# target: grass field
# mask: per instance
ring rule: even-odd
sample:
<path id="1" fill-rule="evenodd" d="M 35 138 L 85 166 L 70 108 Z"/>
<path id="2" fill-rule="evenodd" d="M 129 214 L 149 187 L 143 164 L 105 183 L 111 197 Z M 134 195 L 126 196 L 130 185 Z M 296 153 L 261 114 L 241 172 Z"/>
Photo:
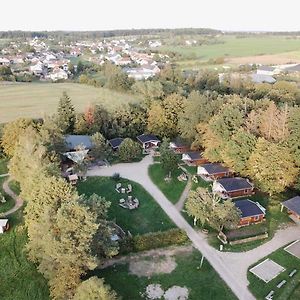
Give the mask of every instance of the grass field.
<path id="1" fill-rule="evenodd" d="M 0 123 L 4 123 L 19 117 L 41 117 L 46 114 L 50 114 L 56 111 L 59 98 L 65 90 L 71 98 L 75 108 L 79 111 L 83 111 L 86 106 L 90 103 L 96 103 L 104 105 L 108 109 L 110 110 L 129 102 L 134 102 L 138 101 L 137 97 L 134 95 L 117 92 L 103 88 L 97 88 L 81 84 L 71 83 L 4 83 L 0 85 Z"/>
<path id="2" fill-rule="evenodd" d="M 268 257 L 277 263 L 287 269 L 277 277 L 269 282 L 266 283 L 258 278 L 253 274 L 248 271 L 248 279 L 250 283 L 249 288 L 257 299 L 264 299 L 267 294 L 272 290 L 275 290 L 274 299 L 280 299 L 284 300 L 289 299 L 300 299 L 298 298 L 292 298 L 295 296 L 290 297 L 293 293 L 297 295 L 298 291 L 295 289 L 299 283 L 300 277 L 299 268 L 300 264 L 300 260 L 285 251 L 281 248 L 270 255 Z M 279 290 L 276 285 L 283 280 L 287 280 L 287 284 Z M 298 271 L 292 279 L 287 275 L 296 268 Z M 263 258 L 261 261 L 265 260 L 267 258 Z M 259 262 L 255 263 L 256 266 Z M 249 269 L 251 269 L 252 265 Z"/>
<path id="3" fill-rule="evenodd" d="M 160 164 L 153 164 L 148 168 L 149 175 L 154 184 L 156 185 L 170 201 L 175 204 L 179 199 L 187 183 L 187 181 L 180 182 L 176 177 L 183 173 L 181 169 L 177 169 L 172 176 L 172 177 L 171 181 L 167 182 L 164 179 L 166 175 L 162 168 Z"/>
<path id="4" fill-rule="evenodd" d="M 175 257 L 177 265 L 176 269 L 169 274 L 159 274 L 148 277 L 139 277 L 129 273 L 128 264 L 110 267 L 103 270 L 97 270 L 93 272 L 93 275 L 104 277 L 106 282 L 111 285 L 114 290 L 125 299 L 135 300 L 144 299 L 141 294 L 145 292 L 147 285 L 155 283 L 159 283 L 165 290 L 174 285 L 188 288 L 189 292 L 189 300 L 208 299 L 230 300 L 236 298 L 205 259 L 201 270 L 199 267 L 201 256 L 199 252 L 195 251 L 190 254 L 186 254 Z"/>
<path id="5" fill-rule="evenodd" d="M 49 291 L 47 282 L 41 274 L 37 270 L 35 265 L 27 260 L 27 254 L 25 250 L 25 245 L 27 241 L 27 232 L 23 225 L 22 212 L 20 211 L 9 218 L 11 229 L 4 234 L 0 235 L 0 299 L 11 300 L 49 300 Z"/>
<path id="6" fill-rule="evenodd" d="M 8 172 L 7 166 L 8 160 L 6 159 L 0 159 L 0 174 L 4 174 Z"/>
<path id="7" fill-rule="evenodd" d="M 287 39 L 286 37 L 266 36 L 255 37 L 237 38 L 234 36 L 227 36 L 219 38 L 223 43 L 209 45 L 195 46 L 169 46 L 171 47 L 162 46 L 160 50 L 168 50 L 177 52 L 184 57 L 193 57 L 204 60 L 207 60 L 211 58 L 224 57 L 238 57 L 282 53 L 293 51 L 300 51 L 300 39 Z"/>
<path id="8" fill-rule="evenodd" d="M 111 202 L 111 206 L 109 209 L 109 219 L 114 220 L 125 231 L 129 230 L 133 234 L 143 234 L 149 232 L 161 231 L 176 227 L 155 201 L 139 184 L 123 179 L 117 180 L 125 186 L 130 183 L 133 189 L 132 196 L 139 198 L 140 206 L 136 209 L 130 211 L 119 206 L 119 199 L 126 197 L 128 194 L 119 194 L 115 189 L 116 181 L 108 177 L 90 177 L 84 182 L 80 182 L 78 185 L 78 190 L 80 194 L 85 194 L 88 196 L 94 193 L 104 197 L 107 200 Z"/>

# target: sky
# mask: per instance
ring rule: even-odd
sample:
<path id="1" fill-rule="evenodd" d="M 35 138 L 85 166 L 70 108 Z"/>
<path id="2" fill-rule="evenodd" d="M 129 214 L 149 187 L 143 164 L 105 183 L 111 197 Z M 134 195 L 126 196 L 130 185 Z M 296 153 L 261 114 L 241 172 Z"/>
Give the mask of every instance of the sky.
<path id="1" fill-rule="evenodd" d="M 37 31 L 46 30 L 91 30 L 157 28 L 198 28 L 202 27 L 233 31 L 300 31 L 300 21 L 299 14 L 300 0 L 207 0 L 104 0 L 50 0 L 46 1 L 36 0 L 11 0 L 9 1 L 1 1 L 0 10 L 0 31 L 11 30 Z"/>

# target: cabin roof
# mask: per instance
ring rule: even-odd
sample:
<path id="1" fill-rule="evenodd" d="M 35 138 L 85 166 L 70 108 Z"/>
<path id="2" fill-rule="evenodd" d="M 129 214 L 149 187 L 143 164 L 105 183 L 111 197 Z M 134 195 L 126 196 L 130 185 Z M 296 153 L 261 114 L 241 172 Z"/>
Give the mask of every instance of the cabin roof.
<path id="1" fill-rule="evenodd" d="M 242 200 L 238 200 L 234 201 L 235 206 L 240 210 L 242 214 L 242 218 L 260 215 L 263 214 L 265 215 L 265 209 L 259 204 L 252 201 L 248 199 L 244 199 Z"/>
<path id="2" fill-rule="evenodd" d="M 69 135 L 65 136 L 65 143 L 69 151 L 77 148 L 78 146 L 83 145 L 86 149 L 90 149 L 92 148 L 92 144 L 91 137 L 87 135 Z"/>
<path id="3" fill-rule="evenodd" d="M 298 214 L 299 216 L 300 214 L 300 198 L 299 196 L 295 196 L 297 197 L 294 197 L 288 200 L 283 202 L 282 205 L 292 211 Z"/>
<path id="4" fill-rule="evenodd" d="M 124 138 L 116 137 L 118 138 L 114 138 L 110 140 L 109 139 L 109 144 L 110 144 L 112 148 L 118 148 L 121 144 L 123 142 Z"/>
<path id="5" fill-rule="evenodd" d="M 142 143 L 153 142 L 160 142 L 160 141 L 155 135 L 151 134 L 143 134 L 138 136 L 137 135 L 137 139 Z"/>
<path id="6" fill-rule="evenodd" d="M 226 178 L 218 179 L 217 182 L 221 185 L 222 185 L 224 189 L 228 192 L 232 191 L 236 191 L 241 190 L 253 188 L 253 186 L 247 179 L 238 177 L 233 177 L 235 178 Z"/>
<path id="7" fill-rule="evenodd" d="M 208 163 L 210 164 L 205 164 L 200 167 L 204 168 L 207 172 L 207 173 L 211 175 L 220 173 L 224 173 L 229 171 L 229 168 L 225 167 L 218 163 Z"/>

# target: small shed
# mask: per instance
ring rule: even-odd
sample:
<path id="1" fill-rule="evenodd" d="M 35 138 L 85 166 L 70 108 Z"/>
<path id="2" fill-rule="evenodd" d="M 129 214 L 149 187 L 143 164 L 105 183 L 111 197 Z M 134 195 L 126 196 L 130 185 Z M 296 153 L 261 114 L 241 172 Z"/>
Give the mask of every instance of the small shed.
<path id="1" fill-rule="evenodd" d="M 117 151 L 119 148 L 124 139 L 123 138 L 117 137 L 118 138 L 114 138 L 108 141 L 110 145 L 113 150 L 113 151 Z"/>
<path id="2" fill-rule="evenodd" d="M 68 176 L 68 178 L 69 182 L 73 185 L 76 185 L 78 180 L 78 175 L 76 174 L 72 174 Z"/>
<path id="3" fill-rule="evenodd" d="M 8 219 L 0 219 L 0 234 L 1 234 L 8 230 L 9 228 L 9 223 Z"/>

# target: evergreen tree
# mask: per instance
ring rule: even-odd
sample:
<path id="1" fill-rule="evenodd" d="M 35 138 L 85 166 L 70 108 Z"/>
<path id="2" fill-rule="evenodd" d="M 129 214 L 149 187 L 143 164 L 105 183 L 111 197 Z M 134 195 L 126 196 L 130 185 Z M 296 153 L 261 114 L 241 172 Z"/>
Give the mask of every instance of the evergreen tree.
<path id="1" fill-rule="evenodd" d="M 124 139 L 119 148 L 118 154 L 121 161 L 129 162 L 137 158 L 141 153 L 141 149 L 140 145 L 136 142 L 129 138 L 125 138 L 127 139 Z"/>
<path id="2" fill-rule="evenodd" d="M 63 92 L 62 96 L 59 101 L 57 113 L 57 123 L 58 127 L 62 130 L 63 133 L 69 133 L 67 134 L 73 133 L 74 129 L 75 121 L 75 110 L 70 98 L 67 94 L 66 92 Z"/>
<path id="3" fill-rule="evenodd" d="M 168 139 L 164 139 L 161 145 L 159 150 L 160 152 L 160 160 L 162 167 L 163 170 L 168 174 L 172 174 L 178 167 L 179 159 L 177 155 L 169 148 L 169 141 Z"/>

